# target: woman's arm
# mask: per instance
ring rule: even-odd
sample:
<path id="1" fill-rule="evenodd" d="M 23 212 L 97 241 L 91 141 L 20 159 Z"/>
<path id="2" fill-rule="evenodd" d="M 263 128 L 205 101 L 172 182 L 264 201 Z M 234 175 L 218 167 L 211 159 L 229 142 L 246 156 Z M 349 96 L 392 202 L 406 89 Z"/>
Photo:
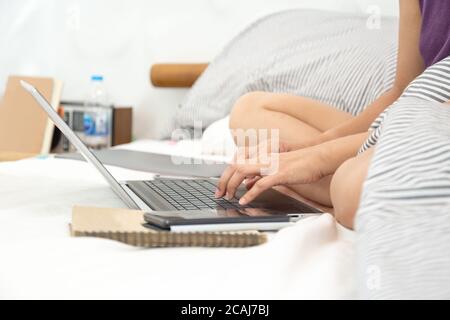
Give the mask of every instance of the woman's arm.
<path id="1" fill-rule="evenodd" d="M 399 43 L 396 78 L 392 89 L 389 90 L 371 104 L 361 113 L 357 116 L 332 129 L 325 132 L 318 138 L 318 143 L 361 132 L 367 131 L 372 123 L 384 110 L 398 99 L 409 84 L 419 75 L 424 71 L 424 63 L 420 51 L 419 46 L 421 27 L 421 12 L 418 0 L 400 0 Z"/>
<path id="2" fill-rule="evenodd" d="M 251 189 L 241 197 L 239 204 L 245 205 L 251 202 L 261 193 L 275 186 L 282 185 L 286 186 L 300 184 L 309 184 L 318 181 L 327 176 L 331 175 L 347 160 L 354 157 L 362 144 L 368 136 L 367 132 L 343 137 L 311 148 L 301 149 L 297 151 L 280 154 L 279 169 L 275 174 L 263 177 L 255 183 Z M 241 182 L 246 178 L 239 175 L 232 180 Z M 234 194 L 236 184 L 231 183 L 231 188 L 230 193 Z"/>

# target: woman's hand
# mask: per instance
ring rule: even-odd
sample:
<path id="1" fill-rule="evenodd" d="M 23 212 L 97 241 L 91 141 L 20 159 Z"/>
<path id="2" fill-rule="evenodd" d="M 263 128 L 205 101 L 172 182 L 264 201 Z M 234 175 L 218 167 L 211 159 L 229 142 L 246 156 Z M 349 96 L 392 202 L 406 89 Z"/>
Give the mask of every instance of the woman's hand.
<path id="1" fill-rule="evenodd" d="M 262 155 L 268 156 L 272 153 L 279 153 L 288 152 L 296 150 L 293 144 L 288 142 L 281 141 L 277 143 L 269 139 L 262 142 L 256 146 L 248 147 L 239 147 L 235 154 L 232 162 L 233 164 L 240 163 L 245 163 L 248 159 L 252 159 Z M 244 182 L 248 190 L 253 186 L 256 181 L 260 179 L 260 175 L 244 180 Z M 224 195 L 217 191 L 216 193 L 216 197 L 220 197 Z M 226 197 L 232 199 L 232 196 L 230 197 Z"/>
<path id="2" fill-rule="evenodd" d="M 225 195 L 229 199 L 233 198 L 237 189 L 244 180 L 248 179 L 254 182 L 250 189 L 240 200 L 241 205 L 247 204 L 253 200 L 262 192 L 272 187 L 280 185 L 308 184 L 318 181 L 322 178 L 334 173 L 339 166 L 348 159 L 354 157 L 362 144 L 368 137 L 368 132 L 358 134 L 344 137 L 311 147 L 289 152 L 279 153 L 271 153 L 265 156 L 263 152 L 256 157 L 236 161 L 225 170 L 219 181 L 216 193 L 216 197 L 221 197 Z"/>
<path id="3" fill-rule="evenodd" d="M 223 174 L 219 182 L 216 197 L 221 197 L 226 195 L 227 199 L 233 198 L 238 188 L 244 180 L 248 179 L 255 180 L 249 191 L 240 199 L 239 203 L 244 206 L 253 200 L 264 191 L 278 185 L 309 184 L 317 181 L 326 175 L 326 162 L 322 156 L 319 148 L 313 147 L 295 151 L 280 153 L 272 153 L 267 157 L 256 157 L 247 159 L 244 164 L 237 162 L 229 166 Z"/>

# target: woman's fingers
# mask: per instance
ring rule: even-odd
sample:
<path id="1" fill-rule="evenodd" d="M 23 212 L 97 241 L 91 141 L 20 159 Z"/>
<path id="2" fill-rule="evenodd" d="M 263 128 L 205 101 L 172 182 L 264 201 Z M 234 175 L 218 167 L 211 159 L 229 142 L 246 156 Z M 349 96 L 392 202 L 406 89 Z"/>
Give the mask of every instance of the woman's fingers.
<path id="1" fill-rule="evenodd" d="M 234 196 L 236 192 L 237 189 L 240 185 L 245 179 L 247 177 L 237 170 L 236 170 L 234 174 L 230 179 L 228 183 L 226 192 L 226 196 L 225 196 L 227 200 L 231 200 Z"/>
<path id="2" fill-rule="evenodd" d="M 263 192 L 277 185 L 277 178 L 276 174 L 271 176 L 266 176 L 257 181 L 251 189 L 245 194 L 240 198 L 239 204 L 242 205 L 246 205 L 252 201 L 259 195 Z"/>
<path id="3" fill-rule="evenodd" d="M 217 188 L 215 195 L 216 199 L 224 196 L 227 188 L 228 182 L 233 175 L 235 171 L 235 165 L 229 165 L 224 171 L 218 183 Z"/>
<path id="4" fill-rule="evenodd" d="M 238 165 L 233 175 L 229 180 L 227 185 L 226 196 L 227 199 L 230 200 L 234 197 L 236 192 L 238 188 L 244 180 L 248 177 L 252 177 L 260 174 L 261 165 Z"/>
<path id="5" fill-rule="evenodd" d="M 252 188 L 255 183 L 262 177 L 260 176 L 254 176 L 256 177 L 248 178 L 244 181 L 245 185 L 248 190 Z"/>
<path id="6" fill-rule="evenodd" d="M 219 180 L 215 194 L 215 197 L 218 198 L 222 197 L 225 195 L 229 179 L 232 177 L 236 169 L 236 163 L 239 163 L 239 161 L 244 161 L 249 158 L 249 149 L 244 147 L 240 147 L 242 148 L 238 148 L 234 156 L 232 163 L 226 168 L 222 174 L 221 178 Z"/>
<path id="7" fill-rule="evenodd" d="M 221 177 L 218 183 L 215 197 L 219 198 L 227 195 L 227 198 L 232 198 L 240 184 L 247 178 L 251 177 L 255 178 L 260 175 L 261 164 L 258 164 L 261 156 L 265 157 L 266 156 L 276 149 L 275 152 L 280 151 L 280 147 L 276 148 L 273 147 L 270 139 L 263 142 L 258 145 L 249 147 L 242 147 L 237 150 L 233 160 L 233 164 L 227 167 Z M 242 170 L 245 168 L 251 170 L 243 177 L 242 173 L 236 174 L 238 167 Z M 257 179 L 252 179 L 246 184 L 249 189 L 253 186 Z"/>

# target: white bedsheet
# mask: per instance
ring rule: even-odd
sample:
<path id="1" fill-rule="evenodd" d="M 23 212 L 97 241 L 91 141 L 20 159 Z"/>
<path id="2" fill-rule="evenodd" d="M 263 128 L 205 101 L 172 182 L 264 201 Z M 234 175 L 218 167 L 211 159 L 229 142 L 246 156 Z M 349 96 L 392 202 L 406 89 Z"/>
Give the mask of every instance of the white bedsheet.
<path id="1" fill-rule="evenodd" d="M 182 299 L 223 299 L 334 298 L 352 298 L 356 297 L 354 264 L 353 233 L 340 227 L 330 215 L 307 219 L 274 235 L 267 244 L 257 247 L 241 249 L 179 248 L 159 249 L 139 249 L 109 240 L 86 238 L 70 238 L 68 228 L 72 206 L 76 204 L 104 207 L 123 207 L 123 205 L 93 168 L 82 162 L 50 158 L 27 160 L 0 164 L 0 298 L 67 298 Z M 170 143 L 148 141 L 131 144 L 130 149 L 159 151 L 181 148 Z M 148 179 L 153 175 L 117 168 L 109 168 L 118 179 Z"/>

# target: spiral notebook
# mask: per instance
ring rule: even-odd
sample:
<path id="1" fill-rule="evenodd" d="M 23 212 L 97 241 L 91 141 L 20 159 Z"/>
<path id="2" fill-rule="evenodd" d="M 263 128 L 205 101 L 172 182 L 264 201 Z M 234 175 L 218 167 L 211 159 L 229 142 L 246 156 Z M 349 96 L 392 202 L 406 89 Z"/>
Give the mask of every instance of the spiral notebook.
<path id="1" fill-rule="evenodd" d="M 121 242 L 130 245 L 138 247 L 246 247 L 258 245 L 267 242 L 267 236 L 257 231 L 237 232 L 208 232 L 180 233 L 153 229 L 144 225 L 145 223 L 143 216 L 144 212 L 136 210 L 100 208 L 75 206 L 72 212 L 71 234 L 75 237 L 93 237 L 104 238 Z"/>

